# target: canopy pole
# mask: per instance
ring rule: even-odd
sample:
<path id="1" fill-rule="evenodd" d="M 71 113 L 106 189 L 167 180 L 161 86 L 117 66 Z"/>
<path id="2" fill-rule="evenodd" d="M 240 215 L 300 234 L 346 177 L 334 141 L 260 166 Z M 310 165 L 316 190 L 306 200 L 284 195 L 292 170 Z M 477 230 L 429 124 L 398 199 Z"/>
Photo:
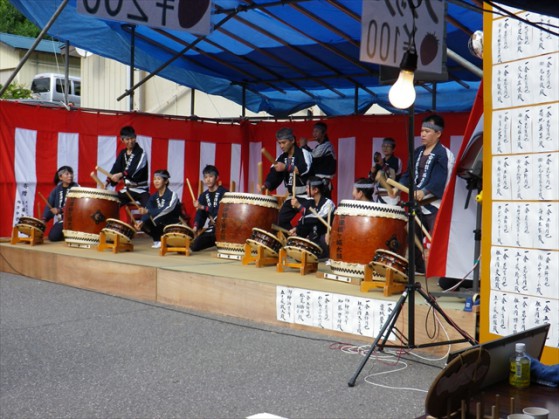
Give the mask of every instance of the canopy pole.
<path id="1" fill-rule="evenodd" d="M 6 82 L 0 91 L 0 96 L 2 96 L 23 66 L 31 55 L 35 50 L 37 46 L 47 32 L 54 23 L 63 10 L 67 4 L 69 0 L 63 0 L 63 1 L 37 37 L 35 41 L 31 47 L 26 53 L 20 62 Z"/>
<path id="2" fill-rule="evenodd" d="M 432 110 L 435 111 L 436 111 L 437 105 L 437 82 L 435 82 L 433 83 L 432 96 Z"/>
<path id="3" fill-rule="evenodd" d="M 191 88 L 191 116 L 195 116 L 195 96 L 196 90 L 193 88 Z"/>
<path id="4" fill-rule="evenodd" d="M 244 118 L 246 115 L 246 86 L 244 83 L 242 86 L 242 117 Z"/>
<path id="5" fill-rule="evenodd" d="M 136 25 L 130 25 L 131 33 L 131 45 L 130 64 L 129 83 L 130 81 L 129 87 L 130 91 L 129 104 L 129 111 L 133 112 L 134 108 L 134 102 L 135 90 L 131 88 L 134 86 L 134 79 L 135 57 L 135 51 Z"/>
<path id="6" fill-rule="evenodd" d="M 188 51 L 193 48 L 199 43 L 206 39 L 208 35 L 203 35 L 178 52 L 174 55 L 168 60 L 144 78 L 127 90 L 121 95 L 117 98 L 117 102 L 121 100 L 125 97 L 132 94 L 133 91 L 148 81 L 148 80 L 157 75 L 170 64 L 186 53 Z M 215 30 L 223 25 L 229 20 L 235 16 L 238 12 L 233 13 L 228 15 L 215 25 L 214 26 L 214 30 Z"/>
<path id="7" fill-rule="evenodd" d="M 465 59 L 454 51 L 447 47 L 447 57 L 452 59 L 464 68 L 483 80 L 483 70 L 478 67 Z"/>
<path id="8" fill-rule="evenodd" d="M 64 91 L 64 102 L 67 107 L 69 104 L 69 95 L 70 87 L 69 74 L 70 54 L 69 56 L 70 50 L 70 43 L 68 39 L 65 43 L 65 68 Z"/>

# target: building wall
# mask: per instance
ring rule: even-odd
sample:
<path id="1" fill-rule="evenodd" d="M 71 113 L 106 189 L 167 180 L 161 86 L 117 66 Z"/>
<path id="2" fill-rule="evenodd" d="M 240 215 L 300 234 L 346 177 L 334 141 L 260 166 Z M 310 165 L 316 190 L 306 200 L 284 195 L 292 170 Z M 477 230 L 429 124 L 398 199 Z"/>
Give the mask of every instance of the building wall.
<path id="1" fill-rule="evenodd" d="M 36 52 L 31 54 L 27 61 L 12 81 L 29 89 L 34 76 L 40 73 L 57 73 L 64 74 L 65 56 L 61 54 L 53 54 L 41 52 Z M 26 51 L 15 49 L 0 42 L 0 84 L 4 84 L 9 78 L 25 55 Z M 80 57 L 70 57 L 69 75 L 80 77 Z"/>

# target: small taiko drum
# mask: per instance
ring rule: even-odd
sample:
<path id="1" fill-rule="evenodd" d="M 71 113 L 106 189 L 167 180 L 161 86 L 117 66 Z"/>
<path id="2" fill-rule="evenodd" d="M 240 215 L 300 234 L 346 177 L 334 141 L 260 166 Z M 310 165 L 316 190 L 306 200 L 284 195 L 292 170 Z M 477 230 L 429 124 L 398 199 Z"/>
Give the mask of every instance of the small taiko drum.
<path id="1" fill-rule="evenodd" d="M 394 272 L 394 280 L 398 282 L 407 282 L 408 262 L 404 257 L 390 251 L 382 249 L 378 249 L 376 252 L 371 265 L 375 273 L 384 278 L 386 277 L 386 272 L 390 267 Z"/>
<path id="2" fill-rule="evenodd" d="M 80 187 L 73 187 L 68 192 L 65 205 L 63 225 L 63 231 L 66 243 L 70 246 L 81 247 L 90 247 L 99 243 L 99 233 L 106 226 L 106 222 L 109 218 L 118 219 L 119 215 L 119 201 L 117 192 L 108 190 Z"/>
<path id="3" fill-rule="evenodd" d="M 33 217 L 27 216 L 21 216 L 16 224 L 16 228 L 19 232 L 28 236 L 31 236 L 33 231 L 40 237 L 42 237 L 46 229 L 46 225 L 43 221 Z"/>
<path id="4" fill-rule="evenodd" d="M 257 228 L 253 228 L 251 236 L 245 241 L 256 251 L 259 245 L 265 249 L 265 253 L 269 256 L 277 256 L 279 252 L 282 247 L 282 243 L 277 237 L 270 233 L 264 230 Z"/>
<path id="5" fill-rule="evenodd" d="M 330 267 L 335 274 L 352 277 L 363 278 L 365 266 L 370 263 L 378 249 L 385 249 L 401 255 L 405 254 L 407 239 L 406 225 L 407 221 L 407 216 L 404 210 L 397 206 L 364 201 L 348 200 L 342 200 L 335 212 L 331 231 L 329 248 L 330 252 Z"/>
<path id="6" fill-rule="evenodd" d="M 108 241 L 113 242 L 115 241 L 117 236 L 119 236 L 123 243 L 128 243 L 134 238 L 136 231 L 133 226 L 130 225 L 117 219 L 110 218 L 106 220 L 106 226 L 101 230 L 105 235 Z"/>
<path id="7" fill-rule="evenodd" d="M 296 236 L 289 236 L 284 247 L 284 248 L 288 256 L 294 259 L 298 262 L 301 262 L 303 259 L 303 255 L 306 254 L 307 256 L 307 261 L 312 262 L 317 262 L 319 258 L 322 253 L 322 250 L 320 246 L 307 239 Z"/>
<path id="8" fill-rule="evenodd" d="M 240 260 L 244 254 L 244 247 L 247 239 L 251 237 L 253 228 L 258 228 L 264 230 L 270 230 L 272 225 L 277 222 L 279 209 L 277 197 L 273 196 L 244 193 L 227 192 L 220 202 L 215 232 L 216 236 L 216 244 L 218 252 L 218 256 L 226 258 L 230 257 Z"/>
<path id="9" fill-rule="evenodd" d="M 163 231 L 165 238 L 168 247 L 185 247 L 185 241 L 188 237 L 190 240 L 194 239 L 195 234 L 193 230 L 189 227 L 185 225 L 181 224 L 172 224 L 165 226 Z"/>

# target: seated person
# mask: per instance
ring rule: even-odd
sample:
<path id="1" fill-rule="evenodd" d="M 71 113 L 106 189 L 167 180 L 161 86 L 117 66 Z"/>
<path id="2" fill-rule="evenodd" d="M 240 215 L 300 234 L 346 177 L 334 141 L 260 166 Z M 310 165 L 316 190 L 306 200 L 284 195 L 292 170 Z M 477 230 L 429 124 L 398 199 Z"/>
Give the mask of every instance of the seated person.
<path id="1" fill-rule="evenodd" d="M 401 159 L 394 155 L 394 150 L 396 146 L 395 139 L 388 137 L 382 141 L 382 150 L 383 156 L 379 153 L 375 153 L 374 159 L 375 163 L 371 169 L 369 176 L 371 180 L 376 181 L 376 190 L 374 196 L 376 202 L 397 205 L 399 202 L 399 197 L 396 190 L 393 195 L 390 195 L 387 189 L 386 190 L 379 180 L 381 177 L 388 178 L 398 181 L 402 174 L 402 163 Z"/>
<path id="2" fill-rule="evenodd" d="M 217 168 L 212 165 L 207 165 L 203 170 L 203 179 L 207 189 L 202 193 L 194 204 L 196 211 L 194 225 L 194 232 L 198 233 L 196 237 L 192 242 L 190 247 L 192 251 L 198 251 L 215 246 L 216 239 L 215 232 L 215 222 L 217 219 L 220 202 L 227 191 L 223 186 L 219 185 L 219 173 Z"/>
<path id="3" fill-rule="evenodd" d="M 161 248 L 161 239 L 164 229 L 167 225 L 179 223 L 179 218 L 181 214 L 181 205 L 177 194 L 168 188 L 170 175 L 168 171 L 164 170 L 158 170 L 154 173 L 153 182 L 156 192 L 150 196 L 146 206 L 139 209 L 139 211 L 142 216 L 140 220 L 135 223 L 136 230 L 142 230 L 152 237 L 153 241 L 153 248 Z"/>
<path id="4" fill-rule="evenodd" d="M 294 209 L 299 211 L 301 217 L 296 226 L 289 231 L 290 235 L 295 235 L 307 239 L 321 247 L 322 253 L 318 259 L 324 259 L 329 257 L 329 249 L 326 236 L 328 232 L 328 228 L 317 218 L 320 217 L 325 221 L 332 220 L 332 215 L 335 209 L 335 205 L 331 199 L 324 197 L 324 190 L 328 187 L 324 183 L 321 178 L 312 175 L 307 182 L 307 198 L 301 198 L 293 197 L 290 202 Z M 317 214 L 310 210 L 313 209 Z"/>
<path id="5" fill-rule="evenodd" d="M 73 182 L 73 169 L 69 166 L 62 166 L 56 171 L 54 178 L 54 184 L 56 185 L 49 195 L 48 200 L 48 206 L 45 208 L 42 219 L 45 223 L 52 219 L 53 219 L 53 224 L 48 235 L 48 239 L 53 242 L 64 240 L 63 229 L 63 213 L 68 191 L 75 186 L 79 186 L 77 183 Z"/>
<path id="6" fill-rule="evenodd" d="M 295 137 L 291 128 L 281 128 L 276 133 L 276 139 L 283 153 L 277 158 L 265 180 L 262 189 L 274 190 L 283 181 L 289 195 L 280 209 L 278 220 L 278 225 L 287 230 L 292 228 L 291 221 L 298 212 L 291 206 L 291 198 L 293 198 L 293 193 L 297 197 L 305 197 L 306 187 L 306 181 L 311 169 L 312 157 L 309 151 L 305 149 L 299 148 L 295 142 Z"/>
<path id="7" fill-rule="evenodd" d="M 358 178 L 355 182 L 353 186 L 352 195 L 353 200 L 373 202 L 373 197 L 374 189 L 375 185 L 371 179 L 365 178 Z"/>

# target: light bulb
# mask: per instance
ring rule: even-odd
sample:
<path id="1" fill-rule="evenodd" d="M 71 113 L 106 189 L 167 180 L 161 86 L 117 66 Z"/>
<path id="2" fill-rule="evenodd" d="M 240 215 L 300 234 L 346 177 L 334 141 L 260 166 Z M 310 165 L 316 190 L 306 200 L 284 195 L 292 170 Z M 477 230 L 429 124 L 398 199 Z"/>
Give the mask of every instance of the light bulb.
<path id="1" fill-rule="evenodd" d="M 407 109 L 413 104 L 416 98 L 416 92 L 414 86 L 414 71 L 402 69 L 396 82 L 390 89 L 388 96 L 390 102 L 395 108 L 402 109 Z"/>

